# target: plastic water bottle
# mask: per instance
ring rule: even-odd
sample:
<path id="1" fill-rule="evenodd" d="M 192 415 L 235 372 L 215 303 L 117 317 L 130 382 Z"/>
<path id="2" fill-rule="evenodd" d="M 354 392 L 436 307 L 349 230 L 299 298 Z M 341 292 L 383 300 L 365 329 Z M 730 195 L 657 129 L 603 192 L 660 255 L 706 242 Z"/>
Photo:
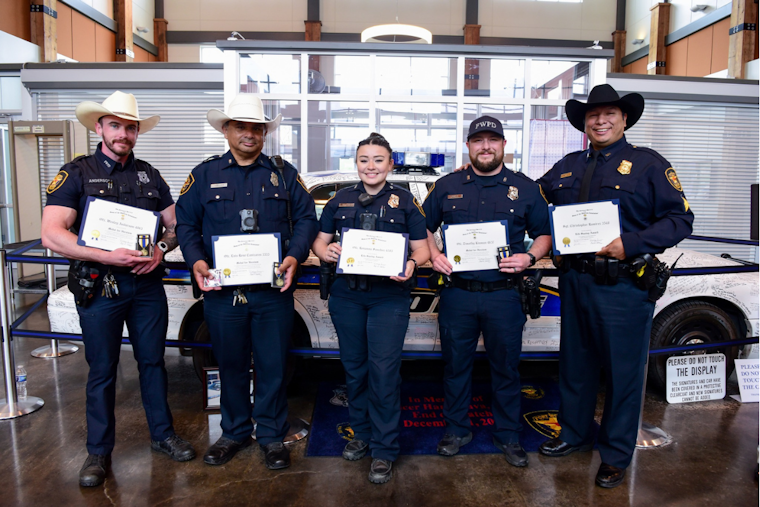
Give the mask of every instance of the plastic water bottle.
<path id="1" fill-rule="evenodd" d="M 27 399 L 27 373 L 23 365 L 19 365 L 16 369 L 16 383 L 18 399 L 20 401 Z"/>

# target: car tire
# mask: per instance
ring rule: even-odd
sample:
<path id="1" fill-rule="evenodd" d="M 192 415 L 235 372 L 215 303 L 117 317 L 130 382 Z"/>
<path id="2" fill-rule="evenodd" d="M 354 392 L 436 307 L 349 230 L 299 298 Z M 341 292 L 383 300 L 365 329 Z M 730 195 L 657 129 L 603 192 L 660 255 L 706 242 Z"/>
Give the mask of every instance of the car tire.
<path id="1" fill-rule="evenodd" d="M 673 304 L 659 313 L 654 320 L 650 340 L 650 349 L 672 346 L 708 343 L 736 340 L 740 338 L 740 330 L 734 320 L 727 312 L 716 305 L 705 301 L 684 301 Z M 726 357 L 726 377 L 730 376 L 734 369 L 734 360 L 738 355 L 740 346 L 715 349 L 697 350 L 679 354 L 663 354 L 651 356 L 649 362 L 648 379 L 657 389 L 663 391 L 666 387 L 666 367 L 668 358 L 677 355 L 695 355 L 722 352 Z"/>

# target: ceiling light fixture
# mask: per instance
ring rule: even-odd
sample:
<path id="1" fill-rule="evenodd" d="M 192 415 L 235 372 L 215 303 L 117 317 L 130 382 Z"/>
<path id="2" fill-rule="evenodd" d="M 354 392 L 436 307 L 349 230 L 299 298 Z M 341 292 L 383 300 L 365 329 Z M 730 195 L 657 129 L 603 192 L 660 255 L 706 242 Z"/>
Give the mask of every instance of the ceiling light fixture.
<path id="1" fill-rule="evenodd" d="M 432 33 L 428 30 L 417 26 L 401 24 L 374 25 L 361 32 L 361 42 L 370 42 L 389 43 L 398 42 L 411 43 L 432 44 Z M 403 40 L 395 40 L 400 36 Z"/>

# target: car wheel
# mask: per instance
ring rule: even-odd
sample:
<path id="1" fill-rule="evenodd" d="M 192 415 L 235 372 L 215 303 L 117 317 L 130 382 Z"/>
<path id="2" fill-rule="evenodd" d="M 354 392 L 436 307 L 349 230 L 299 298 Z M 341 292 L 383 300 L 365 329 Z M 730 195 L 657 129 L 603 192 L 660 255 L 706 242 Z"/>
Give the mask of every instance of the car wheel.
<path id="1" fill-rule="evenodd" d="M 734 321 L 728 313 L 712 303 L 701 301 L 683 301 L 675 304 L 660 312 L 654 320 L 650 340 L 650 349 L 669 346 L 688 345 L 703 343 L 713 343 L 740 339 L 740 332 Z M 718 349 L 695 350 L 679 354 L 663 354 L 650 357 L 648 373 L 649 380 L 660 390 L 666 389 L 666 367 L 668 358 L 677 355 L 696 355 L 721 352 L 727 357 L 726 372 L 727 378 L 734 370 L 734 360 L 738 355 L 740 347 L 726 347 Z"/>

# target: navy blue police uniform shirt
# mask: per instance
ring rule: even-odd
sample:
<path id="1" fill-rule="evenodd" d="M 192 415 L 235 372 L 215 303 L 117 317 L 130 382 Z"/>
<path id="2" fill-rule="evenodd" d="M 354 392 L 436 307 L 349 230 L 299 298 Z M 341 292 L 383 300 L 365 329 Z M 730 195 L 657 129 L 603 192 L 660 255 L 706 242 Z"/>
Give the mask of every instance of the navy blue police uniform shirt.
<path id="1" fill-rule="evenodd" d="M 409 233 L 409 240 L 423 240 L 427 238 L 427 232 L 424 214 L 420 205 L 409 191 L 392 183 L 386 182 L 383 188 L 375 195 L 372 203 L 365 207 L 358 202 L 359 196 L 365 192 L 364 183 L 360 182 L 354 185 L 341 189 L 326 203 L 320 218 L 320 231 L 329 234 L 340 234 L 344 228 L 350 228 L 357 229 L 361 228 L 361 214 L 368 213 L 377 215 L 376 230 L 388 232 L 403 233 Z M 382 281 L 388 281 L 390 286 L 402 285 L 387 278 Z"/>
<path id="2" fill-rule="evenodd" d="M 600 152 L 589 193 L 589 202 L 618 199 L 620 205 L 622 233 L 621 237 L 627 258 L 632 258 L 646 253 L 655 254 L 675 245 L 691 233 L 694 217 L 675 171 L 664 157 L 653 150 L 630 145 L 624 137 Z M 591 149 L 568 154 L 538 180 L 548 200 L 555 205 L 578 203 L 581 185 Z"/>
<path id="3" fill-rule="evenodd" d="M 427 229 L 432 232 L 436 231 L 443 223 L 447 225 L 507 220 L 508 224 L 508 240 L 514 253 L 525 253 L 524 239 L 526 232 L 532 238 L 551 234 L 547 203 L 538 184 L 523 174 L 510 170 L 502 164 L 502 170 L 494 176 L 482 177 L 476 175 L 471 167 L 467 169 L 449 174 L 438 180 L 423 203 L 426 220 Z M 511 276 L 496 270 L 460 272 L 456 275 L 463 279 L 490 282 L 499 280 Z M 498 255 L 495 247 L 494 256 Z"/>
<path id="4" fill-rule="evenodd" d="M 281 174 L 267 156 L 261 154 L 251 166 L 239 166 L 229 150 L 226 154 L 208 159 L 192 170 L 181 190 L 177 205 L 177 235 L 186 263 L 191 269 L 198 260 L 205 260 L 213 268 L 212 236 L 243 234 L 240 229 L 241 224 L 240 211 L 244 209 L 254 209 L 258 211 L 259 233 L 281 233 L 282 258 L 292 256 L 300 263 L 306 260 L 318 230 L 314 201 L 308 192 L 294 167 L 286 161 L 283 169 L 284 183 Z M 291 239 L 287 211 L 288 192 L 290 193 L 291 213 L 294 231 Z M 285 248 L 285 240 L 290 240 L 289 249 Z"/>
<path id="5" fill-rule="evenodd" d="M 169 187 L 160 175 L 159 171 L 146 162 L 135 158 L 133 152 L 129 155 L 125 164 L 118 163 L 104 154 L 99 143 L 93 155 L 78 157 L 62 167 L 47 189 L 47 205 L 63 206 L 76 210 L 77 215 L 73 228 L 75 234 L 79 232 L 88 197 L 94 197 L 147 210 L 160 212 L 174 203 Z"/>

